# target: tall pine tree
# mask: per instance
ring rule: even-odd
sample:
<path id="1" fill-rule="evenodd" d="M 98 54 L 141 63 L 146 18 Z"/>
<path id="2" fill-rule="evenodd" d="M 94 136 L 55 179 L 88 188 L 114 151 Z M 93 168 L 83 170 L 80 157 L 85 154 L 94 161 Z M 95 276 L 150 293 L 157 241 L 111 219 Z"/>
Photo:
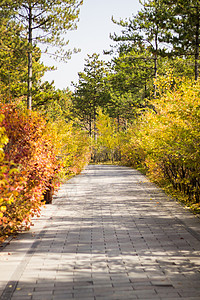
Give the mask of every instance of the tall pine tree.
<path id="1" fill-rule="evenodd" d="M 92 56 L 88 55 L 88 57 L 85 64 L 84 71 L 79 73 L 79 80 L 77 84 L 74 84 L 75 90 L 73 98 L 73 108 L 75 113 L 80 119 L 84 125 L 91 135 L 93 134 L 96 138 L 96 119 L 98 106 L 103 108 L 107 106 L 108 98 L 108 92 L 106 88 L 106 77 L 108 71 L 105 62 L 99 59 L 99 55 L 95 53 Z"/>
<path id="2" fill-rule="evenodd" d="M 162 0 L 170 9 L 171 14 L 168 15 L 168 19 L 167 26 L 171 31 L 171 35 L 166 36 L 166 42 L 170 43 L 173 47 L 171 54 L 179 56 L 186 58 L 193 58 L 194 64 L 194 76 L 196 81 L 199 76 L 199 58 L 200 36 L 200 0 Z"/>
<path id="3" fill-rule="evenodd" d="M 28 85 L 27 108 L 31 110 L 32 102 L 32 54 L 34 46 L 40 43 L 45 43 L 54 46 L 59 46 L 59 55 L 56 51 L 54 54 L 67 58 L 71 52 L 67 51 L 64 51 L 64 47 L 69 43 L 63 39 L 62 34 L 66 32 L 66 30 L 71 30 L 76 28 L 76 22 L 78 19 L 80 5 L 84 2 L 80 0 L 19 0 L 12 2 L 9 0 L 2 0 L 2 9 L 6 10 L 10 9 L 13 13 L 13 17 L 17 23 L 22 25 L 24 29 L 24 36 L 27 37 L 28 45 L 27 49 L 28 55 Z"/>

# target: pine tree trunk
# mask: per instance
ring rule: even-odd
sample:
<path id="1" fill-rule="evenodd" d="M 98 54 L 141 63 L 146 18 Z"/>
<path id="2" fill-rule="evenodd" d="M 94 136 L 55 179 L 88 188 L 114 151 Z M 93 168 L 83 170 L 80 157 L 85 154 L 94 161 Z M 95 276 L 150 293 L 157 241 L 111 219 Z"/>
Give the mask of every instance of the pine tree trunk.
<path id="1" fill-rule="evenodd" d="M 158 79 L 157 78 L 158 66 L 157 67 L 158 61 L 158 27 L 156 32 L 155 39 L 155 47 L 154 62 L 154 80 Z M 157 88 L 156 83 L 154 83 L 154 98 L 156 98 Z"/>
<path id="2" fill-rule="evenodd" d="M 197 16 L 196 31 L 196 42 L 195 49 L 196 47 L 195 56 L 195 79 L 196 81 L 199 77 L 199 48 L 200 44 L 199 37 L 200 24 L 199 9 L 197 5 Z"/>
<path id="3" fill-rule="evenodd" d="M 92 119 L 91 114 L 90 112 L 89 123 L 89 134 L 91 138 L 92 135 Z"/>
<path id="4" fill-rule="evenodd" d="M 32 107 L 32 10 L 31 5 L 30 3 L 29 10 L 29 22 L 28 39 L 28 73 L 28 83 L 27 100 L 27 107 L 30 111 Z"/>
<path id="5" fill-rule="evenodd" d="M 97 141 L 97 134 L 96 121 L 96 106 L 94 109 L 94 140 Z"/>

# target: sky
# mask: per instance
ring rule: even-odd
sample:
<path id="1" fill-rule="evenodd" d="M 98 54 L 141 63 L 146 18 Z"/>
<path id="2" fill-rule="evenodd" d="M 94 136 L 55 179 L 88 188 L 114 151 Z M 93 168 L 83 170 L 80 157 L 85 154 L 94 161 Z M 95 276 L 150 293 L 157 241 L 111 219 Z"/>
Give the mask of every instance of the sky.
<path id="1" fill-rule="evenodd" d="M 78 48 L 82 49 L 80 53 L 73 54 L 71 59 L 66 63 L 62 62 L 62 63 L 57 62 L 53 59 L 49 58 L 47 54 L 42 54 L 42 60 L 46 66 L 50 66 L 54 65 L 58 69 L 55 71 L 50 71 L 46 73 L 43 79 L 50 82 L 54 81 L 54 86 L 58 89 L 66 89 L 67 87 L 73 90 L 71 82 L 78 83 L 78 72 L 83 72 L 85 60 L 88 54 L 91 55 L 94 53 L 100 54 L 100 58 L 104 60 L 110 59 L 107 55 L 103 55 L 103 50 L 109 50 L 111 45 L 114 43 L 110 38 L 110 34 L 121 32 L 122 28 L 112 22 L 111 17 L 113 16 L 115 20 L 124 19 L 129 18 L 136 14 L 141 7 L 139 1 L 140 0 L 84 0 L 80 10 L 79 21 L 77 25 L 78 26 L 77 30 L 71 31 L 66 33 L 66 39 L 69 40 L 69 49 Z"/>

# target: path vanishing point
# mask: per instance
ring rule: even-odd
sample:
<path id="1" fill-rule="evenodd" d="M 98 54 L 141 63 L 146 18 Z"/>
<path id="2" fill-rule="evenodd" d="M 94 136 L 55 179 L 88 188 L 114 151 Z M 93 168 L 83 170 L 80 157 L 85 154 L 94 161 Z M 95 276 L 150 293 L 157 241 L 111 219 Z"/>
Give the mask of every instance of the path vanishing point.
<path id="1" fill-rule="evenodd" d="M 62 185 L 53 202 L 42 210 L 42 217 L 34 219 L 35 226 L 28 232 L 19 234 L 16 238 L 5 244 L 0 252 L 0 300 L 66 300 L 70 299 L 89 300 L 116 300 L 141 299 L 148 300 L 152 299 L 195 300 L 200 299 L 200 220 L 185 209 L 179 204 L 169 198 L 143 175 L 133 169 L 125 167 L 105 165 L 89 165 L 82 174 L 72 179 L 67 183 Z"/>

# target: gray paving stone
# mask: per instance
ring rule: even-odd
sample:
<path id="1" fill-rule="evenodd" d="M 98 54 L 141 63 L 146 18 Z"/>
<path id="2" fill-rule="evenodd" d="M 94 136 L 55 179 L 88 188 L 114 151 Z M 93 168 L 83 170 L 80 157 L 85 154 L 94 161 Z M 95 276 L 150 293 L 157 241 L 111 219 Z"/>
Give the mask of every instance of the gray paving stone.
<path id="1" fill-rule="evenodd" d="M 192 215 L 176 202 L 168 197 L 145 177 L 136 170 L 124 167 L 112 166 L 95 166 L 91 165 L 79 176 L 62 185 L 52 204 L 43 209 L 41 218 L 34 218 L 35 225 L 30 232 L 18 236 L 17 240 L 12 240 L 0 253 L 0 299 L 4 300 L 9 284 L 13 282 L 17 284 L 9 299 L 20 300 L 69 300 L 73 299 L 102 300 L 157 299 L 162 300 L 172 299 L 195 300 L 200 299 L 200 220 Z"/>
<path id="2" fill-rule="evenodd" d="M 19 295 L 15 295 L 11 297 L 13 298 L 11 299 L 18 300 L 31 300 L 32 298 L 31 294 L 30 296 L 25 295 L 21 295 L 17 296 Z"/>
<path id="3" fill-rule="evenodd" d="M 56 295 L 52 297 L 52 300 L 69 300 L 74 299 L 73 295 Z"/>

